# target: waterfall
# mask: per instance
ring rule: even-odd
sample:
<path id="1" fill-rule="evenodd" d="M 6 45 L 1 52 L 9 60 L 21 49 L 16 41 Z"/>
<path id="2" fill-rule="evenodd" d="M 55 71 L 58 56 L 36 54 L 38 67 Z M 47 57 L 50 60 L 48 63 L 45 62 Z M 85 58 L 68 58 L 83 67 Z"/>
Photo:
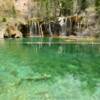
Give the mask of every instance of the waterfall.
<path id="1" fill-rule="evenodd" d="M 37 22 L 37 35 L 40 35 L 40 31 L 39 22 Z"/>
<path id="2" fill-rule="evenodd" d="M 39 27 L 40 29 L 40 33 L 41 37 L 45 36 L 43 34 L 42 26 L 41 23 Z"/>
<path id="3" fill-rule="evenodd" d="M 60 17 L 58 20 L 61 27 L 61 31 L 60 35 L 65 36 L 66 36 L 66 30 L 67 24 L 66 26 L 66 21 L 65 17 Z"/>
<path id="4" fill-rule="evenodd" d="M 38 35 L 38 25 L 36 21 L 35 24 L 35 34 Z"/>
<path id="5" fill-rule="evenodd" d="M 29 26 L 29 30 L 30 36 L 33 36 L 33 31 L 34 25 L 32 21 L 31 24 Z"/>
<path id="6" fill-rule="evenodd" d="M 42 36 L 42 29 L 40 24 L 38 23 L 40 22 L 32 22 L 30 26 L 30 36 L 38 36 L 36 35 Z"/>
<path id="7" fill-rule="evenodd" d="M 31 24 L 28 25 L 28 29 L 27 32 L 28 34 L 25 33 L 25 35 L 30 36 L 42 36 L 40 37 L 47 36 L 55 36 L 53 35 L 58 36 L 58 35 L 65 36 L 74 35 L 78 35 L 78 31 L 79 32 L 81 33 L 82 29 L 81 28 L 81 24 L 83 23 L 80 23 L 81 19 L 82 16 L 75 15 L 75 16 L 60 17 L 59 17 L 57 21 L 48 21 L 50 22 L 45 21 L 39 22 L 40 21 L 35 21 L 33 22 L 32 20 Z M 25 28 L 27 28 L 27 25 L 24 25 Z M 29 29 L 29 34 L 28 32 Z M 84 24 L 84 21 L 83 22 Z"/>
<path id="8" fill-rule="evenodd" d="M 52 30 L 51 23 L 49 21 L 48 25 L 49 23 L 49 30 L 48 28 L 50 36 L 52 36 L 53 35 Z"/>

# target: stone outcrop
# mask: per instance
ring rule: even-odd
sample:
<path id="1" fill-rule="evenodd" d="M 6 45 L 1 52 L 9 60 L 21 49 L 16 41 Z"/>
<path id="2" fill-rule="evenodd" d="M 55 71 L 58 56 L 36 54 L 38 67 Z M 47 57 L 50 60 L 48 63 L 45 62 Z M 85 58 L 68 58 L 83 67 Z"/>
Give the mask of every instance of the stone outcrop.
<path id="1" fill-rule="evenodd" d="M 22 37 L 22 33 L 18 30 L 16 25 L 9 25 L 7 24 L 4 35 L 4 38 L 18 38 Z"/>
<path id="2" fill-rule="evenodd" d="M 94 7 L 90 7 L 86 9 L 85 20 L 85 24 L 84 22 L 85 26 L 84 29 L 82 31 L 83 35 L 91 36 L 95 36 L 96 35 L 97 37 L 97 33 L 99 36 L 100 30 L 100 26 L 98 22 L 98 18 Z"/>
<path id="3" fill-rule="evenodd" d="M 0 39 L 3 39 L 4 38 L 5 28 L 5 24 L 1 24 L 0 27 Z"/>

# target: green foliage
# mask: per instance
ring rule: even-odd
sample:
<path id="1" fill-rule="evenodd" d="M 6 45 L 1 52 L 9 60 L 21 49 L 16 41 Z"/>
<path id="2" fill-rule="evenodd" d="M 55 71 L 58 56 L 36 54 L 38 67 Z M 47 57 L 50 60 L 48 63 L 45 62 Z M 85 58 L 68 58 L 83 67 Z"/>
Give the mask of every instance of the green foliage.
<path id="1" fill-rule="evenodd" d="M 44 10 L 42 12 L 40 11 L 37 13 L 43 13 L 40 15 L 46 16 L 44 17 L 48 17 L 53 16 L 51 17 L 56 16 L 54 17 L 61 15 L 65 15 L 63 16 L 68 15 L 70 15 L 72 13 L 73 9 L 73 0 L 38 0 L 36 1 L 41 3 L 41 10 Z"/>
<path id="2" fill-rule="evenodd" d="M 73 0 L 60 0 L 61 7 L 60 11 L 61 9 L 61 14 L 64 15 L 70 15 L 72 13 L 73 7 Z"/>
<path id="3" fill-rule="evenodd" d="M 79 0 L 80 10 L 84 10 L 83 11 L 88 7 L 88 0 Z"/>
<path id="4" fill-rule="evenodd" d="M 100 14 L 100 0 L 96 0 L 95 3 L 97 13 Z"/>
<path id="5" fill-rule="evenodd" d="M 31 9 L 28 14 L 29 16 L 29 14 L 36 17 L 49 17 L 47 18 L 51 17 L 55 17 L 61 15 L 68 16 L 66 15 L 71 15 L 74 13 L 72 12 L 78 11 L 76 12 L 80 11 L 78 12 L 83 11 L 85 11 L 86 8 L 89 7 L 89 3 L 90 1 L 92 2 L 93 0 L 31 0 L 31 2 L 29 6 L 31 6 Z M 0 6 L 1 10 L 0 15 L 1 13 L 1 17 L 2 15 L 7 16 L 16 17 L 17 13 L 16 15 L 16 10 L 13 3 L 13 0 L 5 0 L 3 1 L 2 1 Z M 95 0 L 96 11 L 100 14 L 100 0 Z M 34 9 L 34 5 L 35 3 L 33 2 L 38 2 L 37 6 L 38 7 Z M 75 7 L 74 4 L 76 1 L 76 8 L 73 7 Z M 35 13 L 37 14 L 34 14 Z"/>
<path id="6" fill-rule="evenodd" d="M 4 16 L 2 19 L 2 22 L 6 22 L 7 20 Z"/>

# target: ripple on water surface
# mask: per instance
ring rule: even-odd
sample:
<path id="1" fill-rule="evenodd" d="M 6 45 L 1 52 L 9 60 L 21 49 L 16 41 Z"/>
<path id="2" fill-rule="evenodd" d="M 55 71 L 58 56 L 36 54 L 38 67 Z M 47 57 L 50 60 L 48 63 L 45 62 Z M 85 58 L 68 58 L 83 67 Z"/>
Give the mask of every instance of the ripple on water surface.
<path id="1" fill-rule="evenodd" d="M 51 39 L 53 40 L 46 38 L 32 38 L 30 39 L 9 40 L 7 40 L 0 42 L 0 100 L 99 100 L 100 98 L 100 45 L 98 44 L 76 44 L 71 43 L 62 45 L 63 44 L 55 45 L 51 44 L 46 45 L 40 44 L 35 45 L 29 44 L 25 44 L 25 42 L 41 42 L 46 41 L 46 42 L 50 41 L 57 42 L 64 41 L 60 39 Z"/>

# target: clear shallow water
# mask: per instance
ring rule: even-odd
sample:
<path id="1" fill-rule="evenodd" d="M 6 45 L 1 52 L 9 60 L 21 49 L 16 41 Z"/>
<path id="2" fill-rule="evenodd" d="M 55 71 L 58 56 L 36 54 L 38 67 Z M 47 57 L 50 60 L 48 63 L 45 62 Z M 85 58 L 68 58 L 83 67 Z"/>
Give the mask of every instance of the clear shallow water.
<path id="1" fill-rule="evenodd" d="M 82 44 L 70 43 L 62 45 L 58 44 L 59 45 L 50 45 L 50 42 L 48 45 L 44 45 L 40 44 L 40 45 L 27 44 L 27 42 L 46 42 L 50 41 L 55 42 L 64 42 L 64 40 L 60 39 L 37 38 L 27 38 L 29 39 L 5 40 L 0 40 L 0 100 L 99 100 L 100 98 L 100 44 Z"/>

